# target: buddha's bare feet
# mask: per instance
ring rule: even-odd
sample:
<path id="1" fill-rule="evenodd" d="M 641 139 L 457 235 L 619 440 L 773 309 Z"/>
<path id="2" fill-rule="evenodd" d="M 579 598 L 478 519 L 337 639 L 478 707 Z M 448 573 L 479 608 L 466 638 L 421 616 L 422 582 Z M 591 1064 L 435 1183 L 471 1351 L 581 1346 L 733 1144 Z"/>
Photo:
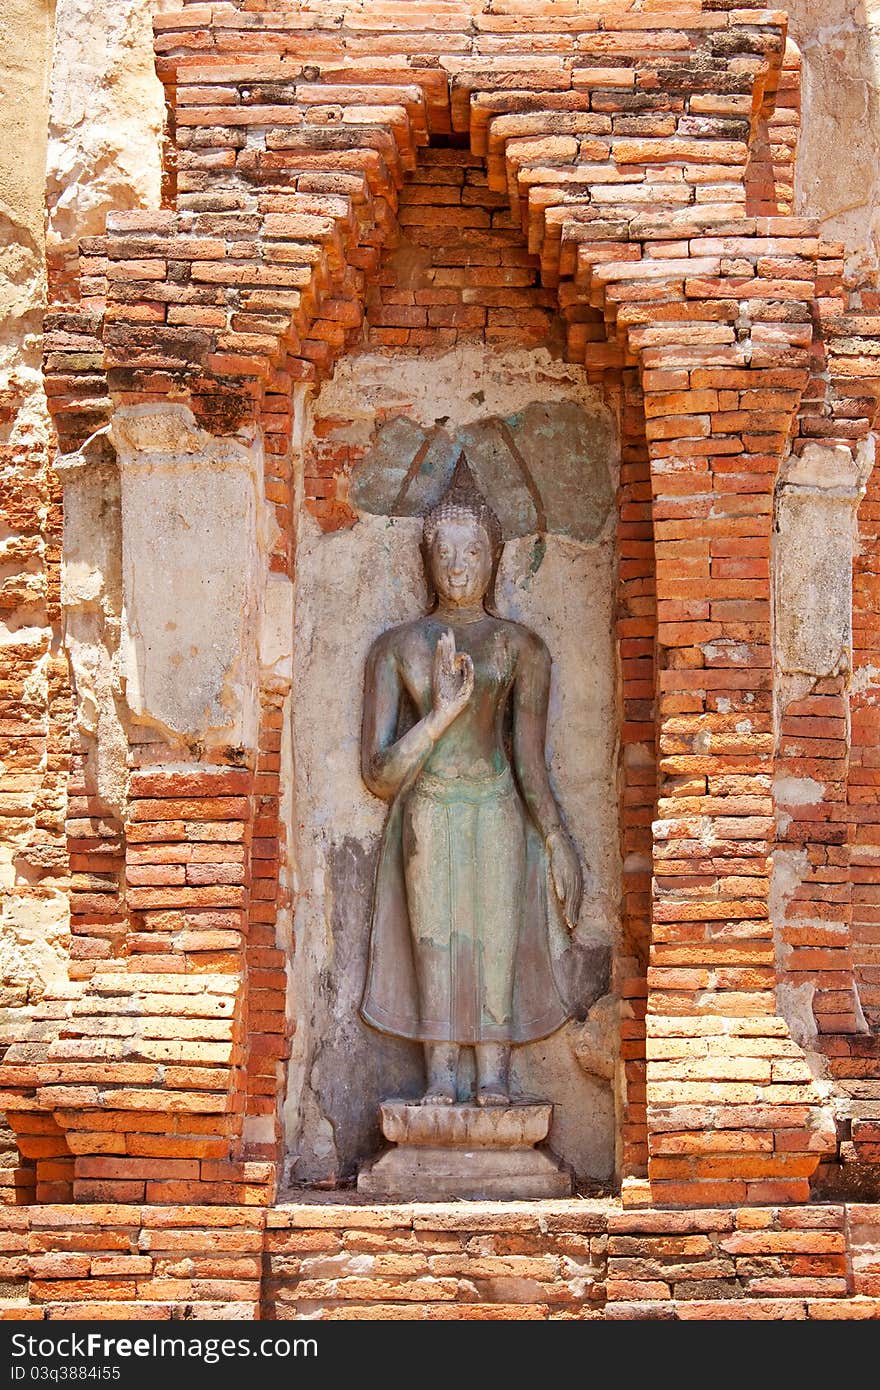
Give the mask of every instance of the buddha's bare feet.
<path id="1" fill-rule="evenodd" d="M 455 1092 L 449 1088 L 444 1086 L 431 1086 L 421 1100 L 421 1105 L 439 1105 L 446 1106 L 453 1105 L 456 1099 Z"/>
<path id="2" fill-rule="evenodd" d="M 450 1106 L 455 1104 L 457 1097 L 457 1075 L 459 1055 L 459 1047 L 455 1044 L 434 1044 L 430 1043 L 425 1045 L 425 1052 L 427 1089 L 421 1101 L 422 1105 L 437 1105 Z"/>
<path id="3" fill-rule="evenodd" d="M 477 1103 L 482 1107 L 510 1105 L 509 1082 L 510 1047 L 506 1045 L 494 1044 L 479 1044 L 475 1049 L 477 1077 Z"/>

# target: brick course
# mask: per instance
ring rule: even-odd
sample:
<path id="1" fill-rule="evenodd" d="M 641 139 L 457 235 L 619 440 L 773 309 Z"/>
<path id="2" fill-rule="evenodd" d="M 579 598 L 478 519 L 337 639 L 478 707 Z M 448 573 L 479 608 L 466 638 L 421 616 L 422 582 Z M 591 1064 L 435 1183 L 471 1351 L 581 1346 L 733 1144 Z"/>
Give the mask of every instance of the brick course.
<path id="1" fill-rule="evenodd" d="M 117 1204 L 34 1207 L 0 1212 L 0 1256 L 7 1293 L 0 1316 L 15 1319 L 196 1319 L 425 1320 L 687 1320 L 696 1319 L 873 1320 L 880 1314 L 880 1238 L 876 1207 L 834 1205 L 628 1212 L 608 1202 L 474 1203 L 373 1208 L 336 1202 L 283 1203 L 268 1212 L 248 1208 Z"/>

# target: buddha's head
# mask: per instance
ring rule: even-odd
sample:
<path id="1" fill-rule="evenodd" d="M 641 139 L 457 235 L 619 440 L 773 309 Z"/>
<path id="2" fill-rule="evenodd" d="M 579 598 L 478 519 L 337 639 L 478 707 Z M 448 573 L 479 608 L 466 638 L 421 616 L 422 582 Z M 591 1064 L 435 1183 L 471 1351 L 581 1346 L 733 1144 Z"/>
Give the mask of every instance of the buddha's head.
<path id="1" fill-rule="evenodd" d="M 448 489 L 433 509 L 425 515 L 423 529 L 423 550 L 428 581 L 442 602 L 463 607 L 470 607 L 484 600 L 492 587 L 503 545 L 501 526 L 497 516 L 479 490 L 462 452 L 459 458 Z"/>

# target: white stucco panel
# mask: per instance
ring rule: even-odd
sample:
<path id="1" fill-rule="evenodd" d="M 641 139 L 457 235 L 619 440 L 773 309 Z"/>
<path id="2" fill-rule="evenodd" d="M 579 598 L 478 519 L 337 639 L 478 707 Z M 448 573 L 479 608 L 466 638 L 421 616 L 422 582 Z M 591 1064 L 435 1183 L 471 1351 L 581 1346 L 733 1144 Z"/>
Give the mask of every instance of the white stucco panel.
<path id="1" fill-rule="evenodd" d="M 121 671 L 128 706 L 133 716 L 181 736 L 254 746 L 257 726 L 258 631 L 267 570 L 265 526 L 261 507 L 262 447 L 258 437 L 218 439 L 199 429 L 187 407 L 169 404 L 160 407 L 138 406 L 117 410 L 111 427 L 120 466 L 124 602 Z"/>

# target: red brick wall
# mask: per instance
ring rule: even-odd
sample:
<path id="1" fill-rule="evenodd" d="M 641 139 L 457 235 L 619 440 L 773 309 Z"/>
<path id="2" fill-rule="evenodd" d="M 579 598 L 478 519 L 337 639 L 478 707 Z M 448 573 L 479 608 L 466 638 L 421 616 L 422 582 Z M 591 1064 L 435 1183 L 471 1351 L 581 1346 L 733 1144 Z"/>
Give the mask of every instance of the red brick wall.
<path id="1" fill-rule="evenodd" d="M 778 1011 L 767 872 L 774 841 L 773 771 L 791 757 L 833 756 L 819 725 L 788 727 L 777 755 L 771 708 L 769 548 L 775 474 L 792 438 L 859 439 L 876 418 L 878 323 L 840 282 L 835 249 L 820 245 L 815 224 L 788 216 L 798 96 L 778 13 L 683 0 L 674 32 L 660 10 L 622 15 L 575 4 L 560 16 L 514 3 L 383 6 L 341 13 L 333 3 L 305 11 L 255 2 L 239 9 L 190 4 L 156 19 L 159 67 L 174 114 L 176 183 L 168 210 L 111 217 L 107 235 L 84 243 L 77 305 L 47 316 L 46 382 L 63 448 L 74 448 L 120 404 L 185 400 L 203 425 L 222 435 L 257 420 L 267 441 L 266 492 L 280 525 L 273 567 L 291 571 L 291 395 L 295 383 L 316 384 L 358 343 L 411 353 L 473 334 L 495 343 L 556 341 L 576 360 L 619 406 L 624 451 L 620 511 L 625 887 L 624 1026 L 627 1172 L 650 1174 L 631 1199 L 697 1204 L 806 1200 L 809 1176 L 830 1141 L 819 1095 Z M 278 691 L 265 691 L 263 742 L 242 768 L 194 767 L 181 783 L 151 784 L 181 751 L 134 741 L 126 840 L 103 820 L 74 761 L 71 786 L 75 966 L 84 998 L 54 1002 L 12 1045 L 1 1074 L 29 1168 L 6 1191 L 26 1191 L 36 1163 L 41 1196 L 96 1196 L 176 1203 L 186 1189 L 213 1203 L 269 1201 L 274 1177 L 267 1153 L 242 1159 L 243 1118 L 264 1115 L 282 1067 L 281 964 L 274 939 Z M 871 821 L 853 776 L 825 768 L 836 794 L 847 781 L 846 815 L 830 839 L 804 818 L 786 831 L 809 849 L 811 873 L 785 924 L 798 963 L 815 972 L 831 1067 L 851 1087 L 873 1079 L 873 1040 L 837 1031 L 854 979 L 851 947 L 827 957 L 821 934 L 795 941 L 800 904 L 849 920 L 837 900 L 834 834 L 856 848 L 850 885 L 859 905 L 856 969 L 868 987 L 869 907 L 856 871 Z M 57 835 L 62 742 L 41 714 L 33 747 L 48 789 L 38 828 Z M 340 459 L 310 475 L 312 506 L 331 526 L 351 520 L 334 482 Z M 857 643 L 863 665 L 873 649 L 868 558 L 857 577 Z M 841 690 L 820 690 L 804 712 L 788 711 L 790 720 L 843 719 Z M 227 1032 L 199 1025 L 224 980 L 234 1000 Z M 856 706 L 852 768 L 870 767 L 870 716 Z M 106 1040 L 136 1036 L 110 1024 L 132 1013 L 148 1021 L 132 1043 L 102 1049 L 98 1018 Z M 24 533 L 44 527 L 45 490 L 26 499 Z M 399 256 L 401 233 L 422 255 L 411 284 Z M 174 1154 L 152 1155 L 147 1134 L 180 1135 Z M 204 1148 L 209 1128 L 226 1146 L 222 1160 Z M 43 529 L 57 550 L 57 510 Z M 56 710 L 66 714 L 66 691 L 55 682 Z M 176 1015 L 154 1000 L 177 995 Z"/>
<path id="2" fill-rule="evenodd" d="M 548 341 L 559 307 L 555 292 L 541 287 L 539 258 L 529 253 L 519 223 L 512 218 L 508 195 L 489 189 L 484 159 L 463 148 L 429 148 L 421 154 L 418 167 L 408 178 L 401 192 L 397 217 L 403 243 L 394 254 L 386 257 L 375 288 L 368 296 L 366 346 L 437 350 L 475 339 L 501 348 L 535 347 Z"/>
<path id="3" fill-rule="evenodd" d="M 127 1205 L 34 1207 L 0 1212 L 0 1264 L 7 1296 L 0 1304 L 0 1316 L 11 1318 L 181 1319 L 564 1320 L 876 1319 L 880 1314 L 880 1224 L 876 1206 L 823 1206 L 718 1210 L 624 1212 L 615 1203 L 560 1202 L 369 1207 L 342 1204 L 287 1204 L 268 1212 L 238 1207 Z"/>

